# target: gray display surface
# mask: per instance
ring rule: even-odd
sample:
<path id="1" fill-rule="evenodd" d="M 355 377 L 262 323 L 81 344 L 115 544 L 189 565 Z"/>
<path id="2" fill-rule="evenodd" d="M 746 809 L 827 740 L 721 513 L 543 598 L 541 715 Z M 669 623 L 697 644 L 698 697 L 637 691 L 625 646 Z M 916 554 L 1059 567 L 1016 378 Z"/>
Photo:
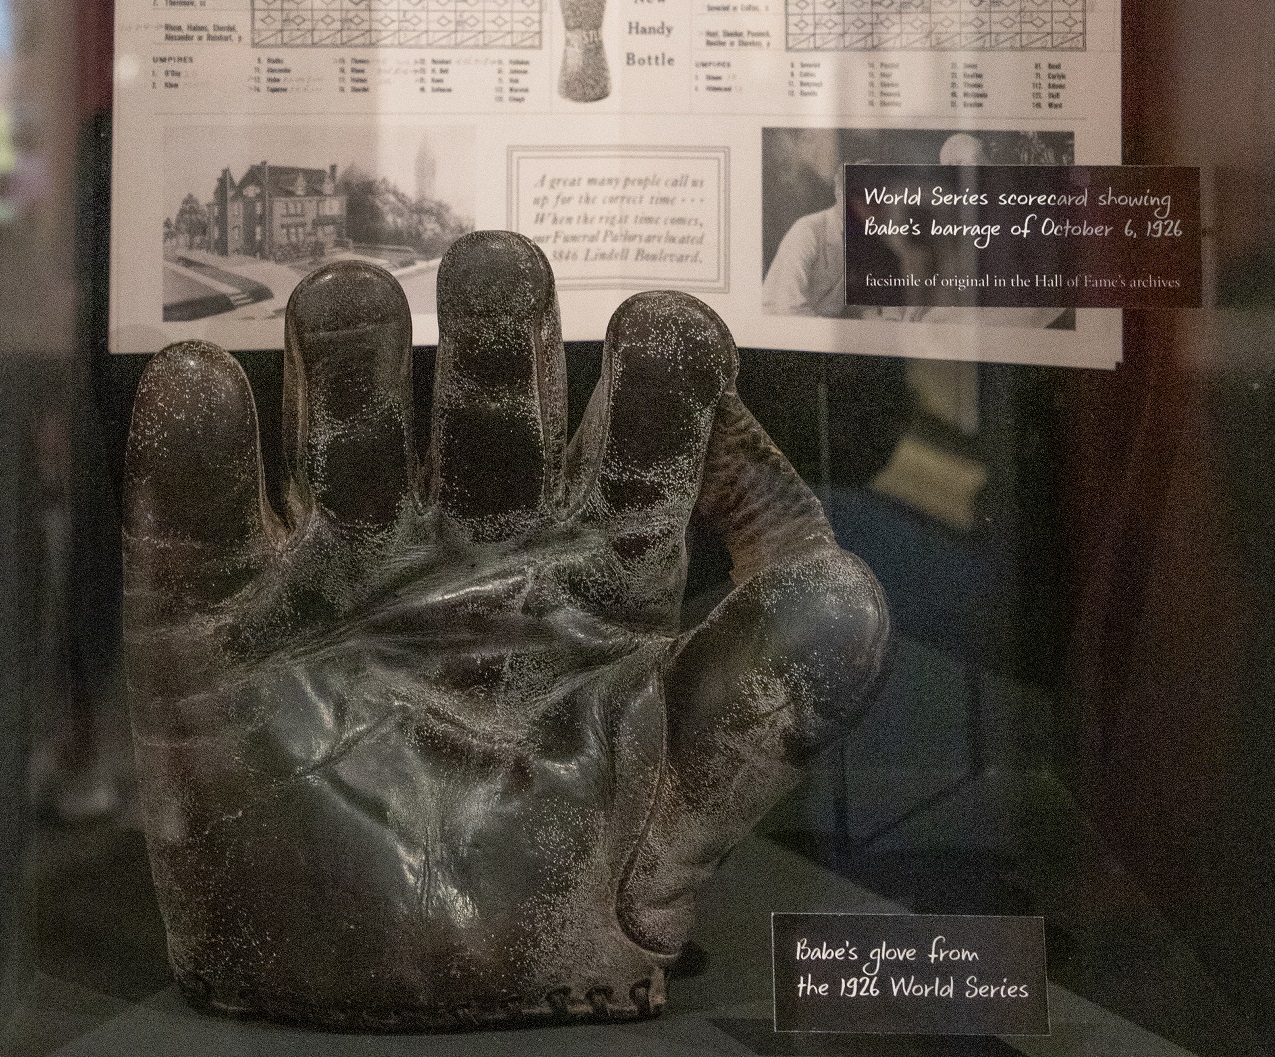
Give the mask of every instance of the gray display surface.
<path id="1" fill-rule="evenodd" d="M 709 969 L 702 977 L 679 981 L 668 1010 L 660 1020 L 630 1025 L 580 1026 L 423 1037 L 334 1035 L 203 1015 L 188 1008 L 172 987 L 55 1052 L 58 1057 L 217 1057 L 242 1054 L 257 1057 L 416 1057 L 425 1050 L 439 1057 L 683 1057 L 706 1054 L 737 1055 L 821 1052 L 892 1057 L 917 1053 L 918 1038 L 818 1037 L 819 1051 L 772 1032 L 769 967 L 769 916 L 772 910 L 794 912 L 816 907 L 867 913 L 896 913 L 904 909 L 760 837 L 746 840 L 703 891 L 695 938 L 711 944 Z M 1096 1052 L 1128 1053 L 1144 1057 L 1192 1057 L 1188 1051 L 1055 985 L 1050 985 L 1051 1037 L 975 1040 L 976 1053 L 990 1057 L 1069 1057 Z"/>

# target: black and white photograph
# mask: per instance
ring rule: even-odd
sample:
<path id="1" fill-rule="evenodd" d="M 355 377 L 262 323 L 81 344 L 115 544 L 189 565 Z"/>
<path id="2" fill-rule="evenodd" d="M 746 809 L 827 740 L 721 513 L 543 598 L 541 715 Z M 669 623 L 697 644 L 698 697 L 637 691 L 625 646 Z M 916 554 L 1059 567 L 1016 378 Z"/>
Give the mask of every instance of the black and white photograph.
<path id="1" fill-rule="evenodd" d="M 1071 165 L 1076 160 L 1073 131 L 975 131 L 942 129 L 766 128 L 762 129 L 762 307 L 765 314 L 893 322 L 1075 329 L 1075 310 L 1064 308 L 974 308 L 941 306 L 878 307 L 846 304 L 845 203 L 844 164 L 1033 165 Z M 894 262 L 855 260 L 856 268 L 886 270 Z M 876 252 L 890 252 L 882 245 Z"/>
<path id="2" fill-rule="evenodd" d="M 169 132 L 166 145 L 165 208 L 163 231 L 163 322 L 186 322 L 217 316 L 239 321 L 280 318 L 293 288 L 313 269 L 336 260 L 364 260 L 391 270 L 404 289 L 415 314 L 435 312 L 435 280 L 440 259 L 455 239 L 474 229 L 473 174 L 474 127 L 442 126 L 389 135 L 376 126 L 278 126 L 237 130 L 192 126 Z"/>

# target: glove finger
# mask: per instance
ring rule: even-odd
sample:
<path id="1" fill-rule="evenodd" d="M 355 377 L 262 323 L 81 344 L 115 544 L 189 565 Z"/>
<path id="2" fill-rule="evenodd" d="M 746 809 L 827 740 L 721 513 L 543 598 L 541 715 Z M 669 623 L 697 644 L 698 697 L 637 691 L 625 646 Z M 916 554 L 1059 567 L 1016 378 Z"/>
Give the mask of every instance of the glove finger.
<path id="1" fill-rule="evenodd" d="M 266 562 L 278 527 L 264 497 L 256 412 L 249 384 L 237 361 L 214 345 L 195 341 L 171 345 L 153 359 L 141 377 L 133 411 L 126 454 L 124 551 L 130 622 L 144 629 L 166 623 L 174 614 L 186 615 L 212 606 L 236 593 Z"/>
<path id="2" fill-rule="evenodd" d="M 434 392 L 431 452 L 429 460 L 430 497 L 469 539 L 486 540 L 515 537 L 552 511 L 558 499 L 566 414 L 564 353 L 552 271 L 542 252 L 527 238 L 510 232 L 486 231 L 469 234 L 452 245 L 440 266 L 438 285 L 439 341 Z"/>
<path id="3" fill-rule="evenodd" d="M 414 466 L 411 373 L 411 313 L 404 293 L 387 271 L 364 262 L 338 261 L 310 274 L 292 293 L 285 316 L 284 445 L 292 477 L 291 516 L 298 525 L 316 507 L 343 529 L 374 533 L 393 523 L 409 493 Z"/>
<path id="4" fill-rule="evenodd" d="M 723 397 L 717 412 L 705 462 L 702 484 L 695 512 L 723 539 L 732 558 L 732 579 L 740 584 L 775 561 L 821 546 L 835 547 L 835 537 L 821 504 L 733 390 Z"/>
<path id="5" fill-rule="evenodd" d="M 673 292 L 648 292 L 629 298 L 613 315 L 605 342 L 602 375 L 567 454 L 567 472 L 571 501 L 580 523 L 599 528 L 612 540 L 614 568 L 575 589 L 629 624 L 662 626 L 676 623 L 685 573 L 687 524 L 696 500 L 715 409 L 737 369 L 737 352 L 727 327 L 712 310 L 692 296 Z"/>
<path id="6" fill-rule="evenodd" d="M 689 927 L 693 892 L 720 860 L 796 782 L 801 766 L 860 719 L 884 671 L 888 648 L 889 618 L 881 588 L 865 565 L 851 554 L 829 547 L 770 567 L 734 591 L 699 628 L 682 637 L 666 675 L 667 739 L 664 781 L 651 826 L 620 900 L 625 925 L 640 943 L 657 950 L 675 951 Z"/>

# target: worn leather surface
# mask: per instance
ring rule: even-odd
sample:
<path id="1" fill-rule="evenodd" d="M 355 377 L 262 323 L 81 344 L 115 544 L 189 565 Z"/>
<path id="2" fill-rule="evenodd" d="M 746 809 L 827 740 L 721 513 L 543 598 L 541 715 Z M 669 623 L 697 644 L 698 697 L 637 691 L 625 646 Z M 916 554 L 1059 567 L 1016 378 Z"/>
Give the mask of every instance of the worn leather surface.
<path id="1" fill-rule="evenodd" d="M 137 393 L 128 451 L 125 543 L 127 658 L 135 741 L 152 865 L 176 977 L 191 1000 L 216 1009 L 351 1029 L 441 1028 L 542 1019 L 642 1017 L 661 1008 L 665 972 L 689 931 L 695 888 L 771 804 L 791 788 L 803 763 L 859 719 L 883 667 L 889 623 L 881 590 L 862 562 L 837 548 L 820 506 L 733 393 L 736 353 L 727 329 L 709 308 L 682 293 L 641 293 L 621 305 L 609 325 L 602 377 L 577 434 L 567 443 L 562 345 L 551 271 L 541 252 L 519 235 L 482 231 L 457 242 L 439 270 L 440 332 L 431 443 L 420 461 L 413 450 L 408 306 L 392 276 L 362 263 L 329 264 L 299 285 L 287 310 L 284 425 L 290 485 L 285 511 L 266 503 L 253 397 L 234 358 L 204 342 L 172 345 L 150 363 Z M 698 628 L 679 631 L 688 520 L 696 507 L 732 550 L 736 588 Z"/>

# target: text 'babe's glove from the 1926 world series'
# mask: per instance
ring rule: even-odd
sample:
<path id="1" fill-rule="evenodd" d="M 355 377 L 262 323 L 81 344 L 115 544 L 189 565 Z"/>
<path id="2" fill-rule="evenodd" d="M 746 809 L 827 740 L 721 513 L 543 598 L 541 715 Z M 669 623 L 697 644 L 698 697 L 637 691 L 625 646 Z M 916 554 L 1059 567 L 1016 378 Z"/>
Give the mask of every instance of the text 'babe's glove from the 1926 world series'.
<path id="1" fill-rule="evenodd" d="M 201 341 L 170 346 L 147 367 L 136 398 L 127 458 L 126 579 L 127 658 L 136 748 L 151 860 L 174 971 L 187 997 L 208 1008 L 349 1029 L 394 1030 L 651 1015 L 664 1003 L 664 972 L 688 937 L 696 887 L 798 777 L 799 767 L 858 719 L 882 670 L 889 624 L 880 587 L 860 560 L 838 548 L 819 504 L 735 395 L 736 351 L 725 325 L 705 305 L 682 293 L 641 293 L 621 305 L 608 327 L 603 374 L 576 434 L 567 444 L 563 353 L 552 271 L 540 250 L 519 235 L 485 231 L 462 238 L 447 255 L 438 278 L 439 343 L 429 451 L 419 463 L 414 450 L 408 303 L 388 272 L 352 261 L 326 266 L 302 282 L 288 304 L 284 384 L 287 511 L 273 512 L 264 496 L 255 407 L 245 376 L 231 356 Z M 735 588 L 697 628 L 678 628 L 692 510 L 723 536 L 732 556 Z"/>

